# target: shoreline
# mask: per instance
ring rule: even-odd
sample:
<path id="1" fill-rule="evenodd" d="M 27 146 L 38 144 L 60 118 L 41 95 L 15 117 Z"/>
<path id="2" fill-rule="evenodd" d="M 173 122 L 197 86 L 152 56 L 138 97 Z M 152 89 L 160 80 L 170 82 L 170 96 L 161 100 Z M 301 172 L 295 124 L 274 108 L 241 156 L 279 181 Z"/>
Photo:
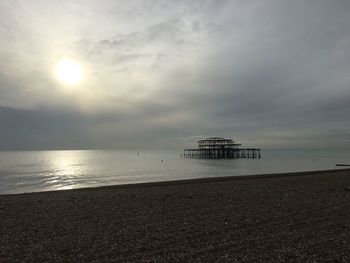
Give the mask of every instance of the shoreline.
<path id="1" fill-rule="evenodd" d="M 257 262 L 348 262 L 350 258 L 350 169 L 333 169 L 335 170 L 280 174 L 196 179 L 176 181 L 98 187 L 0 196 L 0 262 L 189 262 L 240 262 L 244 261 Z"/>
<path id="2" fill-rule="evenodd" d="M 290 177 L 304 176 L 311 175 L 327 174 L 341 172 L 346 171 L 350 171 L 350 168 L 336 168 L 334 169 L 323 170 L 305 171 L 297 172 L 275 173 L 262 174 L 246 175 L 230 176 L 212 177 L 206 177 L 190 179 L 170 180 L 164 181 L 150 182 L 132 183 L 111 185 L 97 186 L 85 187 L 69 189 L 61 189 L 44 191 L 28 192 L 9 194 L 0 194 L 0 196 L 7 196 L 24 195 L 37 194 L 66 191 L 83 191 L 81 190 L 93 191 L 107 189 L 122 189 L 144 187 L 153 187 L 166 186 L 188 184 L 210 183 L 230 181 L 250 180 L 261 179 L 281 178 Z"/>

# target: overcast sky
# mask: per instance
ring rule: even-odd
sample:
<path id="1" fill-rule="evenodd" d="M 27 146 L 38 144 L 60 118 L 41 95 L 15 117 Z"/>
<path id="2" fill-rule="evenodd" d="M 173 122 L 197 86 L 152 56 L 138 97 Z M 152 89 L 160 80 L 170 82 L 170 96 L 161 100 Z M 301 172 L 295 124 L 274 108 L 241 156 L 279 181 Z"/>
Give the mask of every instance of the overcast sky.
<path id="1" fill-rule="evenodd" d="M 106 148 L 184 148 L 194 145 L 197 139 L 213 136 L 222 136 L 235 139 L 247 146 L 267 148 L 350 148 L 350 0 L 312 0 L 308 1 L 290 0 L 245 1 L 193 0 L 170 1 L 160 0 L 99 1 L 91 0 L 54 1 L 48 0 L 0 0 L 0 149 L 83 149 Z M 83 68 L 84 78 L 78 85 L 69 86 L 56 80 L 54 69 L 57 62 L 63 57 L 77 60 Z"/>

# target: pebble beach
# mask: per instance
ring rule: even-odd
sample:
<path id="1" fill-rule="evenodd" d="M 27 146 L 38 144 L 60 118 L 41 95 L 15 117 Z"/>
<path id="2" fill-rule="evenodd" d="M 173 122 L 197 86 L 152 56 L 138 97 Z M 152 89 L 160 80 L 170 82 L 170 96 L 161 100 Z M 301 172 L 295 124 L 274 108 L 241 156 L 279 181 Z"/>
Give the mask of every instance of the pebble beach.
<path id="1" fill-rule="evenodd" d="M 350 262 L 350 169 L 326 171 L 267 175 L 213 178 L 92 188 L 0 196 L 0 262 Z"/>

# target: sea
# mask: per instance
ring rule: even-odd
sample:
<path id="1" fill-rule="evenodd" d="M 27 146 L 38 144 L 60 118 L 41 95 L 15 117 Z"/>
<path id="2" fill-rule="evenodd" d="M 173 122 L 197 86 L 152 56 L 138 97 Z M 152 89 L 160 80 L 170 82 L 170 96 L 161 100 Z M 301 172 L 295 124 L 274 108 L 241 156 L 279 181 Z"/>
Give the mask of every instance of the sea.
<path id="1" fill-rule="evenodd" d="M 335 164 L 350 164 L 350 151 L 312 150 L 262 150 L 262 159 L 203 160 L 199 159 L 185 159 L 180 157 L 183 151 L 147 150 L 56 150 L 54 151 L 0 151 L 0 194 L 12 194 L 91 187 L 165 181 L 200 178 L 264 174 L 322 170 L 339 169 Z"/>

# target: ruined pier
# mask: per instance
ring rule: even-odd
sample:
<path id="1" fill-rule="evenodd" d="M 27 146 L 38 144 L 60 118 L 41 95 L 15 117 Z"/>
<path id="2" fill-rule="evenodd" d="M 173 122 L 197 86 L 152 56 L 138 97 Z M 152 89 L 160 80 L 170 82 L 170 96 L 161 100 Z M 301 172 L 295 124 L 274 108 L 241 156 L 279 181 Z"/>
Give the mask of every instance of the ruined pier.
<path id="1" fill-rule="evenodd" d="M 227 159 L 248 158 L 261 158 L 261 149 L 255 148 L 240 148 L 241 144 L 237 144 L 231 139 L 225 139 L 221 137 L 211 137 L 204 140 L 198 140 L 198 148 L 194 149 L 184 149 L 183 157 L 186 158 L 214 159 Z"/>

